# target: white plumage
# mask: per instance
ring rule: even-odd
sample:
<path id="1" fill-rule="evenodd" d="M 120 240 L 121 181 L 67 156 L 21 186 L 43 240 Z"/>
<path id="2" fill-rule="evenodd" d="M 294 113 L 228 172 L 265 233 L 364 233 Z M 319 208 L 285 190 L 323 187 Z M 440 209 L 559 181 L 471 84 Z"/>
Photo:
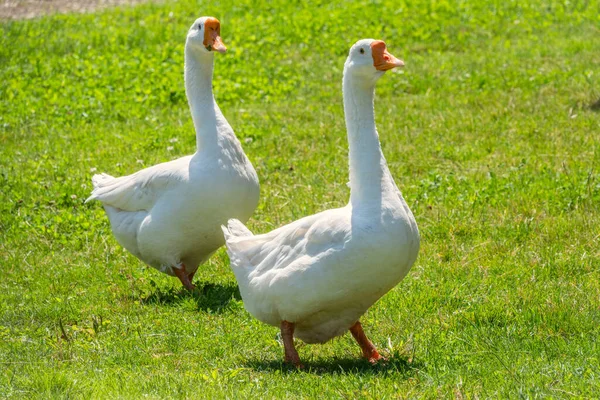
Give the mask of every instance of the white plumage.
<path id="1" fill-rule="evenodd" d="M 195 154 L 153 166 L 130 175 L 116 178 L 106 174 L 95 175 L 92 179 L 94 189 L 87 201 L 98 200 L 102 202 L 110 221 L 112 230 L 118 242 L 134 255 L 149 265 L 165 273 L 177 276 L 188 289 L 194 289 L 191 280 L 199 265 L 208 259 L 225 242 L 220 228 L 230 217 L 247 221 L 257 206 L 259 195 L 259 185 L 257 175 L 231 128 L 215 102 L 212 91 L 212 78 L 214 50 L 221 52 L 226 50 L 221 41 L 219 21 L 211 17 L 203 17 L 196 20 L 188 32 L 185 49 L 185 77 L 186 91 L 196 131 L 197 147 Z"/>
<path id="2" fill-rule="evenodd" d="M 254 236 L 240 221 L 230 220 L 227 227 L 223 227 L 232 268 L 237 279 L 246 309 L 258 319 L 268 324 L 281 327 L 286 349 L 286 361 L 301 365 L 290 338 L 294 334 L 308 343 L 321 343 L 350 330 L 363 350 L 363 356 L 373 361 L 380 358 L 372 343 L 368 341 L 358 321 L 371 305 L 403 279 L 415 261 L 419 250 L 419 233 L 413 216 L 392 178 L 381 150 L 374 119 L 373 101 L 375 83 L 385 70 L 404 65 L 387 51 L 384 42 L 369 39 L 357 42 L 351 49 L 345 65 L 343 83 L 344 105 L 350 152 L 349 156 L 351 197 L 348 205 L 306 217 L 266 234 Z"/>

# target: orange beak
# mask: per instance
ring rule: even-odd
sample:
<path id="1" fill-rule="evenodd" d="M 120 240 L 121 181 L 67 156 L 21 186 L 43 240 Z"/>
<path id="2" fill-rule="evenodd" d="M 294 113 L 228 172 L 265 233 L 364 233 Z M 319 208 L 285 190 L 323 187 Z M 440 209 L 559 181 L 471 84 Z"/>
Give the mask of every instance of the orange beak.
<path id="1" fill-rule="evenodd" d="M 398 67 L 404 67 L 404 62 L 390 54 L 387 50 L 385 42 L 378 40 L 372 43 L 371 45 L 373 61 L 373 64 L 376 69 L 380 71 L 386 71 Z"/>
<path id="2" fill-rule="evenodd" d="M 215 18 L 210 17 L 206 19 L 205 24 L 204 40 L 203 43 L 206 48 L 210 51 L 217 51 L 221 53 L 225 53 L 227 49 L 225 45 L 224 45 L 220 36 L 220 22 Z"/>

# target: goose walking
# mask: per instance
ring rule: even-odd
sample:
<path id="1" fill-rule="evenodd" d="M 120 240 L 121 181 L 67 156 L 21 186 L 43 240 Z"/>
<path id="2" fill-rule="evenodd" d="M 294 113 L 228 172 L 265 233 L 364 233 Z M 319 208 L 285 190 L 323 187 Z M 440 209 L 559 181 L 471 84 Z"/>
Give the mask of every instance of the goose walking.
<path id="1" fill-rule="evenodd" d="M 376 82 L 386 71 L 405 64 L 388 52 L 384 41 L 364 39 L 352 46 L 344 68 L 343 83 L 344 109 L 349 143 L 350 201 L 346 207 L 329 210 L 304 218 L 265 234 L 255 236 L 238 220 L 232 219 L 224 229 L 227 249 L 246 309 L 261 322 L 280 327 L 285 350 L 285 361 L 300 367 L 301 363 L 293 342 L 294 335 L 307 343 L 323 343 L 349 330 L 361 348 L 363 356 L 373 363 L 382 358 L 365 334 L 359 321 L 360 317 L 379 299 L 403 279 L 417 258 L 420 240 L 417 226 L 413 215 L 392 178 L 381 149 L 374 118 L 374 91 Z"/>
<path id="2" fill-rule="evenodd" d="M 225 242 L 220 226 L 232 217 L 246 222 L 255 210 L 259 197 L 259 184 L 256 172 L 244 152 L 231 127 L 221 112 L 215 101 L 212 88 L 213 60 L 215 52 L 226 53 L 226 48 L 220 36 L 220 22 L 214 17 L 203 17 L 196 20 L 188 32 L 185 47 L 185 86 L 196 134 L 197 149 L 194 154 L 147 168 L 127 176 L 115 177 L 105 174 L 94 175 L 92 179 L 94 190 L 86 201 L 97 200 L 102 202 L 117 241 L 131 253 L 150 266 L 172 276 L 176 276 L 187 289 L 194 290 L 192 279 L 199 265 L 206 261 Z"/>

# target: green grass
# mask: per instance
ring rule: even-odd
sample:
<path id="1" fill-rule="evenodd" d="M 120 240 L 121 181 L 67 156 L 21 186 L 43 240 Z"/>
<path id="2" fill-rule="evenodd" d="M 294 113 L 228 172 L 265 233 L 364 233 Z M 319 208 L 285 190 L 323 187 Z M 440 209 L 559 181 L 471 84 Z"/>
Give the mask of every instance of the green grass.
<path id="1" fill-rule="evenodd" d="M 66 15 L 0 24 L 0 398 L 175 398 L 376 397 L 476 398 L 597 397 L 600 384 L 600 113 L 588 107 L 600 98 L 600 7 L 596 1 L 425 1 L 348 2 L 335 6 L 322 2 L 220 0 L 206 4 L 187 1 L 108 10 L 88 15 Z M 223 38 L 231 51 L 216 57 L 214 93 L 261 177 L 261 202 L 249 226 L 260 233 L 306 215 L 347 202 L 347 147 L 341 101 L 341 71 L 349 46 L 362 37 L 384 38 L 393 54 L 405 60 L 406 70 L 384 76 L 377 86 L 376 115 L 383 148 L 392 172 L 415 215 L 422 234 L 421 254 L 409 275 L 362 318 L 367 334 L 391 361 L 374 367 L 359 359 L 359 350 L 348 334 L 325 345 L 298 346 L 308 369 L 299 372 L 284 366 L 276 329 L 257 322 L 244 309 L 223 249 L 197 275 L 202 294 L 181 292 L 179 282 L 144 266 L 115 242 L 100 204 L 82 204 L 90 192 L 93 170 L 121 175 L 193 152 L 195 141 L 182 80 L 184 39 L 188 28 L 199 15 L 215 15 L 221 20 Z"/>

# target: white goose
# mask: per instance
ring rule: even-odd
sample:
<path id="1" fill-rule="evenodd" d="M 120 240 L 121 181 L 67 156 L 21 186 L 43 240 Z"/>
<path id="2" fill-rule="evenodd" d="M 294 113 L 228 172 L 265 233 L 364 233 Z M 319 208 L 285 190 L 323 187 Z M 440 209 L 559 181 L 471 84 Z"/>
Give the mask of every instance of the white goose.
<path id="1" fill-rule="evenodd" d="M 214 50 L 223 54 L 226 50 L 220 36 L 220 22 L 214 17 L 203 17 L 196 20 L 189 30 L 185 47 L 185 88 L 196 132 L 197 148 L 195 154 L 147 168 L 131 175 L 116 178 L 106 174 L 96 175 L 92 178 L 94 189 L 87 201 L 98 200 L 102 202 L 110 221 L 112 230 L 118 242 L 134 255 L 147 264 L 167 274 L 177 276 L 185 287 L 190 290 L 195 289 L 191 282 L 198 266 L 209 258 L 225 242 L 220 226 L 230 218 L 247 221 L 256 208 L 259 197 L 259 184 L 256 172 L 244 152 L 232 129 L 216 104 L 212 90 L 212 81 Z"/>
<path id="2" fill-rule="evenodd" d="M 323 343 L 350 330 L 362 350 L 363 356 L 373 363 L 382 358 L 363 332 L 359 319 L 375 302 L 403 279 L 417 258 L 420 239 L 415 219 L 391 176 L 381 149 L 375 124 L 373 103 L 375 83 L 388 70 L 405 64 L 388 53 L 384 41 L 366 39 L 358 42 L 351 48 L 344 69 L 343 85 L 344 107 L 349 143 L 350 185 L 351 191 L 349 204 L 342 208 L 328 210 L 299 220 L 266 234 L 254 236 L 240 221 L 230 220 L 227 227 L 223 227 L 228 252 L 246 309 L 262 322 L 280 327 L 285 349 L 285 360 L 301 367 L 299 356 L 293 345 L 293 334 L 307 343 Z"/>

